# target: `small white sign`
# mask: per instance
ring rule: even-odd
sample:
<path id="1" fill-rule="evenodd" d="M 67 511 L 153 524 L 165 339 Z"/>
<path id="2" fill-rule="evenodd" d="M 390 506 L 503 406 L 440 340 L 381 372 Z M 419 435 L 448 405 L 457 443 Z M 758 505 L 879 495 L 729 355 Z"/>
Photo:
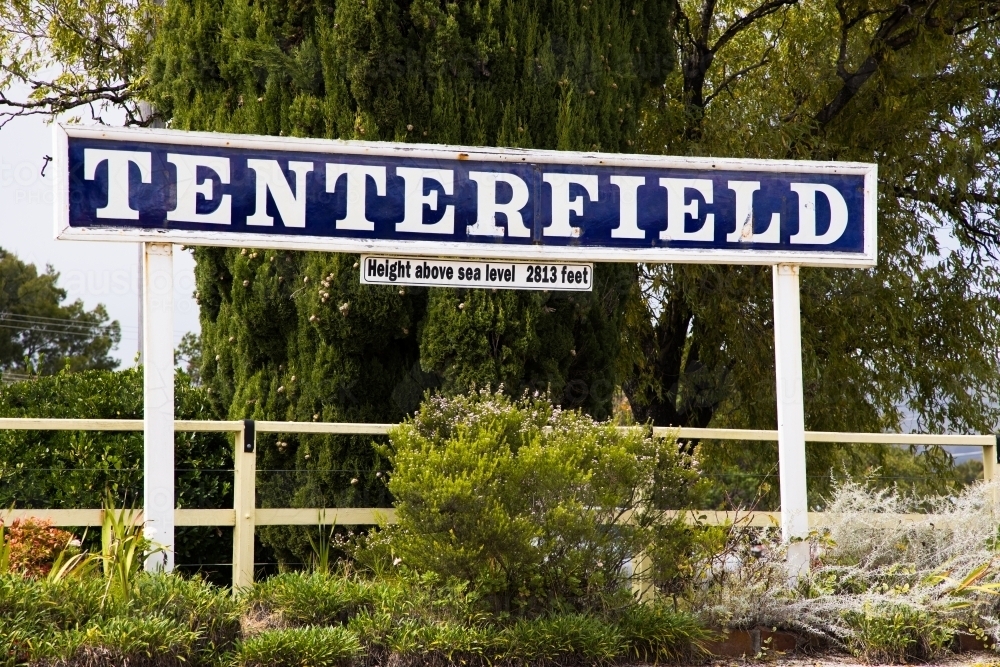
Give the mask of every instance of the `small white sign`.
<path id="1" fill-rule="evenodd" d="M 532 263 L 520 261 L 491 261 L 443 259 L 363 255 L 361 263 L 361 284 L 424 286 L 535 290 L 592 291 L 593 265 L 584 263 Z"/>

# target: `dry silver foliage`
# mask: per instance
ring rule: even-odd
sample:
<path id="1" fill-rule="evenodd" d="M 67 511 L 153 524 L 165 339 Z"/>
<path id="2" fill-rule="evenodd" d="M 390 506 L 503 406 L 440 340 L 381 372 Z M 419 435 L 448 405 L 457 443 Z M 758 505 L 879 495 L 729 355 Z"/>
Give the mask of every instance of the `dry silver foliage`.
<path id="1" fill-rule="evenodd" d="M 845 613 L 896 605 L 929 612 L 943 622 L 954 622 L 956 628 L 980 628 L 1000 644 L 1000 595 L 989 587 L 1000 580 L 1000 562 L 995 566 L 1000 500 L 1000 484 L 973 484 L 955 496 L 919 499 L 896 490 L 876 490 L 865 483 L 847 482 L 837 487 L 829 500 L 825 525 L 810 538 L 814 567 L 809 577 L 790 589 L 783 561 L 785 555 L 777 529 L 756 529 L 738 524 L 731 528 L 726 553 L 714 557 L 692 603 L 709 624 L 726 628 L 778 627 L 796 631 L 820 641 L 845 646 L 854 632 L 844 621 Z"/>

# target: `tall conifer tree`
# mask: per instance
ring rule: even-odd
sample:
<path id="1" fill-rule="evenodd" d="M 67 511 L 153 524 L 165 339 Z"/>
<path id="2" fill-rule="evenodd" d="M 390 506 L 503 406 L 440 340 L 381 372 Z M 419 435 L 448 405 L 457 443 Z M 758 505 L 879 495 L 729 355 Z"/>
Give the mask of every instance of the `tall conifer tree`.
<path id="1" fill-rule="evenodd" d="M 636 140 L 640 103 L 650 88 L 662 84 L 669 68 L 671 0 L 484 0 L 462 4 L 429 0 L 323 0 L 315 2 L 263 0 L 171 0 L 152 49 L 153 102 L 175 129 L 352 139 L 629 152 Z M 360 286 L 355 255 L 200 249 L 196 251 L 198 296 L 201 307 L 206 381 L 232 418 L 395 422 L 414 407 L 428 386 L 463 392 L 471 386 L 502 385 L 509 391 L 548 390 L 565 405 L 580 406 L 599 417 L 608 416 L 615 385 L 624 299 L 635 284 L 633 267 L 601 265 L 591 295 Z M 265 474 L 261 492 L 264 503 L 386 503 L 369 438 L 280 438 L 260 448 L 260 468 L 301 472 Z M 286 556 L 287 530 L 274 528 L 264 536 Z"/>

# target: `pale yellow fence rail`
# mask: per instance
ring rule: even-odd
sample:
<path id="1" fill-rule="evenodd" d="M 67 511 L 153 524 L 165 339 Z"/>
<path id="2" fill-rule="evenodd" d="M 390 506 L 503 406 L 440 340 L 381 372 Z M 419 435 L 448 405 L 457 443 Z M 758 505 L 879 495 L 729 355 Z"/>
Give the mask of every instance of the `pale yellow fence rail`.
<path id="1" fill-rule="evenodd" d="M 318 525 L 322 512 L 326 525 L 366 525 L 395 522 L 394 508 L 256 508 L 256 433 L 375 435 L 385 435 L 393 424 L 250 421 L 214 421 L 176 420 L 175 432 L 229 432 L 235 434 L 234 485 L 234 507 L 230 509 L 175 509 L 175 525 L 180 526 L 230 526 L 234 527 L 233 548 L 233 584 L 240 588 L 253 582 L 254 558 L 254 534 L 256 526 L 275 525 Z M 983 449 L 984 480 L 991 481 L 995 478 L 997 465 L 997 437 L 992 435 L 850 433 L 828 432 L 806 432 L 805 441 L 815 443 L 826 443 L 977 446 Z M 143 420 L 67 419 L 0 418 L 0 430 L 143 431 Z M 94 526 L 102 524 L 102 509 L 9 509 L 0 511 L 2 521 L 29 517 L 49 520 L 56 526 Z M 673 435 L 680 439 L 778 441 L 776 430 L 657 428 L 652 431 L 658 438 Z M 710 510 L 692 510 L 683 513 L 692 520 L 701 520 L 711 524 L 726 524 L 738 517 L 733 513 Z M 780 512 L 756 512 L 743 518 L 753 525 L 764 526 L 780 525 Z M 823 513 L 809 513 L 810 525 L 823 525 Z M 921 521 L 921 515 L 899 515 L 900 521 Z"/>

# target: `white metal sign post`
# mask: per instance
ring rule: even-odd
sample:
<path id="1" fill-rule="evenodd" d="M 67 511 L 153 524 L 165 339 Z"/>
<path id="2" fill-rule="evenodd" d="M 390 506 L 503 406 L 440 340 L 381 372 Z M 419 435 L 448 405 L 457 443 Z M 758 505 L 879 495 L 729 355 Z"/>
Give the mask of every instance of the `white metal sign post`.
<path id="1" fill-rule="evenodd" d="M 166 569 L 172 571 L 174 562 L 174 507 L 175 503 L 174 426 L 173 267 L 173 246 L 169 243 L 147 243 L 143 244 L 143 312 L 144 460 L 144 534 L 150 540 L 162 546 L 166 550 L 161 554 L 153 554 L 146 562 L 146 570 Z"/>
<path id="2" fill-rule="evenodd" d="M 868 267 L 876 265 L 876 165 L 853 163 L 672 157 L 247 136 L 151 129 L 133 130 L 58 125 L 54 127 L 57 165 L 57 239 L 144 242 L 143 271 L 145 469 L 145 517 L 148 537 L 167 548 L 166 561 L 153 559 L 146 567 L 173 567 L 174 460 L 173 445 L 172 244 L 359 253 L 365 257 L 358 276 L 362 283 L 513 289 L 590 290 L 594 261 L 773 265 L 777 405 L 782 533 L 789 546 L 790 575 L 795 577 L 809 568 L 808 523 L 799 293 L 799 266 Z"/>
<path id="3" fill-rule="evenodd" d="M 788 545 L 789 577 L 796 578 L 809 569 L 808 517 L 804 411 L 802 370 L 799 266 L 783 264 L 773 266 L 773 296 L 776 362 L 776 383 L 779 462 L 779 477 L 782 538 Z"/>

